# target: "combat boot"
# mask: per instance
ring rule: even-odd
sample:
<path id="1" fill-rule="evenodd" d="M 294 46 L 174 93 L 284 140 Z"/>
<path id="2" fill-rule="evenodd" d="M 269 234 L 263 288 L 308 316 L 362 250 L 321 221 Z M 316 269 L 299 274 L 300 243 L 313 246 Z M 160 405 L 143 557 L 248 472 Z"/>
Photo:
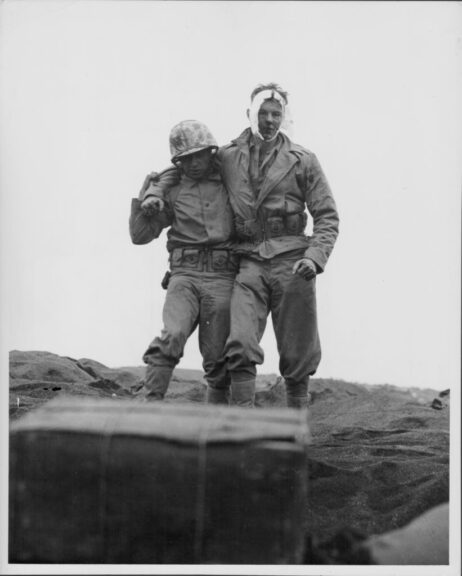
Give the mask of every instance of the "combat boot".
<path id="1" fill-rule="evenodd" d="M 297 397 L 289 395 L 287 395 L 287 407 L 292 408 L 301 409 L 308 408 L 310 404 L 310 399 L 311 401 L 310 393 L 305 396 Z"/>
<path id="2" fill-rule="evenodd" d="M 214 388 L 208 385 L 206 395 L 206 400 L 207 404 L 222 405 L 229 405 L 229 389 L 225 388 Z"/>
<path id="3" fill-rule="evenodd" d="M 163 400 L 168 388 L 173 371 L 173 368 L 161 366 L 148 365 L 146 369 L 145 383 L 145 387 L 148 393 L 144 396 L 146 401 L 159 401 Z"/>
<path id="4" fill-rule="evenodd" d="M 255 407 L 255 379 L 241 380 L 235 381 L 233 377 L 231 379 L 231 404 L 242 407 Z"/>
<path id="5" fill-rule="evenodd" d="M 310 403 L 311 398 L 308 392 L 308 377 L 305 381 L 299 382 L 285 381 L 286 387 L 286 393 L 287 407 L 291 408 L 300 409 L 308 408 Z"/>

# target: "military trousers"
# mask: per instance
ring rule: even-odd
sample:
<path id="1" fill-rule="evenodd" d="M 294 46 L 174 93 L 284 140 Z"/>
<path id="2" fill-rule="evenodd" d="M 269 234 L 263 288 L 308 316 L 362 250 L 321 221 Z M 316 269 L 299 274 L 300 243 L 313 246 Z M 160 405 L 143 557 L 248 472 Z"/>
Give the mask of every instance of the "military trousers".
<path id="1" fill-rule="evenodd" d="M 163 328 L 160 335 L 151 342 L 143 357 L 144 362 L 148 365 L 146 386 L 156 394 L 156 387 L 165 389 L 168 384 L 165 380 L 182 357 L 187 339 L 198 326 L 199 347 L 203 360 L 203 367 L 208 385 L 212 388 L 219 389 L 229 387 L 229 381 L 227 377 L 226 364 L 223 353 L 224 345 L 229 334 L 230 302 L 235 273 L 226 271 L 221 272 L 197 271 L 179 268 L 174 269 L 169 282 L 163 310 Z M 159 390 L 161 397 L 166 390 Z"/>
<path id="2" fill-rule="evenodd" d="M 271 314 L 279 355 L 279 368 L 289 390 L 303 383 L 307 383 L 310 375 L 315 373 L 321 358 L 321 351 L 317 320 L 315 279 L 307 281 L 291 271 L 296 261 L 303 257 L 303 251 L 293 251 L 262 261 L 246 257 L 242 257 L 231 300 L 231 323 L 230 334 L 225 347 L 225 354 L 233 381 L 247 381 L 255 377 L 257 365 L 263 362 L 264 354 L 260 344 L 267 322 L 267 317 Z"/>

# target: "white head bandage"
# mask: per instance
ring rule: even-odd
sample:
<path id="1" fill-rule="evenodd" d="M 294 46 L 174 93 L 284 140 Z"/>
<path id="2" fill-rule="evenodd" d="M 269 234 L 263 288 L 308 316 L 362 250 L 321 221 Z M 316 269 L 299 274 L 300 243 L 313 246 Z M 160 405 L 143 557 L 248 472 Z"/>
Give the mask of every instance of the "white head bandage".
<path id="1" fill-rule="evenodd" d="M 280 103 L 282 110 L 282 121 L 279 130 L 285 132 L 290 138 L 292 134 L 292 128 L 293 122 L 291 118 L 290 110 L 284 99 L 278 91 L 274 89 L 265 89 L 255 95 L 251 103 L 249 110 L 249 115 L 250 125 L 252 133 L 263 140 L 263 136 L 259 133 L 258 118 L 258 114 L 261 107 L 265 100 L 274 99 Z M 279 131 L 278 131 L 272 139 L 276 138 Z"/>

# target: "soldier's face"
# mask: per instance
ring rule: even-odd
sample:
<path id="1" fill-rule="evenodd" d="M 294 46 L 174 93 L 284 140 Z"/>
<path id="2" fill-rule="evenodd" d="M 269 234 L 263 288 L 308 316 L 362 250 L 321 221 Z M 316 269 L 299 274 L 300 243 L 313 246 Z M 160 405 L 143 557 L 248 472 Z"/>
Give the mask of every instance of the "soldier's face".
<path id="1" fill-rule="evenodd" d="M 261 106 L 258 115 L 258 129 L 264 140 L 271 140 L 276 134 L 279 129 L 282 122 L 282 108 L 279 102 L 275 100 L 265 100 Z"/>
<path id="2" fill-rule="evenodd" d="M 210 170 L 213 155 L 211 149 L 207 149 L 182 157 L 180 160 L 182 169 L 187 176 L 194 180 L 200 180 L 207 175 Z"/>

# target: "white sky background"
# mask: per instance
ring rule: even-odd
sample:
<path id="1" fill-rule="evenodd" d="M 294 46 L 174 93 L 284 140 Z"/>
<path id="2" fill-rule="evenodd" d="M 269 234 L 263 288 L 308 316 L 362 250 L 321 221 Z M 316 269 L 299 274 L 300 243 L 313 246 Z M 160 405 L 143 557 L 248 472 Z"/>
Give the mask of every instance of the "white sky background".
<path id="1" fill-rule="evenodd" d="M 223 145 L 247 127 L 246 112 L 250 92 L 259 82 L 276 81 L 288 90 L 295 123 L 294 140 L 316 153 L 333 189 L 341 219 L 341 233 L 325 273 L 318 278 L 318 303 L 323 359 L 317 375 L 355 381 L 442 389 L 460 384 L 460 201 L 462 162 L 462 6 L 454 2 L 369 3 L 309 2 L 1 2 L 1 257 L 2 349 L 45 350 L 62 355 L 93 358 L 110 366 L 139 365 L 147 344 L 161 330 L 161 311 L 165 293 L 159 285 L 167 266 L 166 235 L 144 247 L 132 245 L 128 234 L 130 199 L 137 195 L 146 173 L 169 165 L 168 134 L 174 123 L 192 117 L 205 122 Z M 262 344 L 267 355 L 259 373 L 278 372 L 278 357 L 270 321 Z M 196 335 L 192 335 L 180 367 L 201 368 Z"/>

